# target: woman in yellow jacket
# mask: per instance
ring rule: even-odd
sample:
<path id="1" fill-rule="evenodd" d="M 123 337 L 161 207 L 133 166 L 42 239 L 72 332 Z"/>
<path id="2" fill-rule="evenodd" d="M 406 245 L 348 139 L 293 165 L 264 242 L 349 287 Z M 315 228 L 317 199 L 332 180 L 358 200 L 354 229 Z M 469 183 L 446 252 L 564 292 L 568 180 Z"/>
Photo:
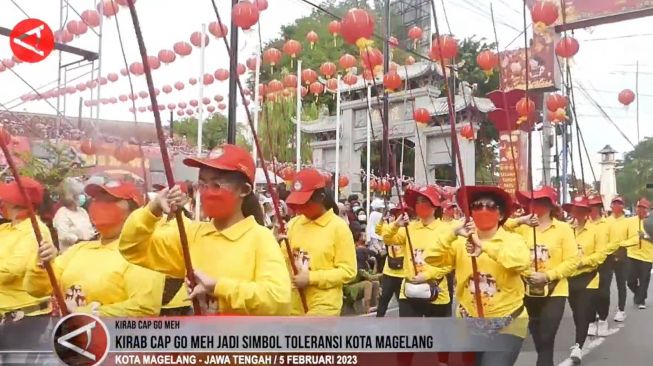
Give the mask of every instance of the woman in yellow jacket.
<path id="1" fill-rule="evenodd" d="M 32 258 L 36 256 L 38 245 L 28 214 L 27 204 L 23 198 L 15 182 L 0 184 L 0 210 L 3 218 L 11 221 L 0 225 L 0 323 L 8 321 L 17 321 L 27 315 L 39 315 L 49 312 L 49 298 L 45 296 L 34 297 L 27 292 L 23 285 L 23 280 Z M 43 187 L 39 182 L 27 177 L 21 177 L 21 181 L 35 209 L 43 201 L 44 191 Z M 46 226 L 37 219 L 44 240 L 50 240 L 50 233 Z"/>
<path id="2" fill-rule="evenodd" d="M 476 258 L 477 263 L 481 304 L 483 316 L 490 319 L 495 331 L 499 332 L 504 351 L 477 354 L 476 365 L 487 366 L 509 366 L 515 363 L 519 355 L 527 327 L 527 313 L 524 309 L 524 286 L 520 274 L 529 268 L 530 262 L 529 251 L 525 241 L 520 235 L 505 231 L 501 226 L 509 216 L 512 208 L 512 201 L 510 195 L 500 188 L 488 186 L 466 186 L 459 189 L 456 195 L 458 203 L 467 202 L 469 207 L 465 211 L 469 212 L 472 219 L 469 223 L 442 231 L 438 239 L 438 245 L 430 247 L 426 254 L 426 262 L 435 266 L 454 266 L 456 281 L 457 317 L 474 318 L 479 317 L 472 262 L 472 257 Z"/>
<path id="3" fill-rule="evenodd" d="M 553 188 L 545 186 L 540 189 L 533 191 L 533 198 L 531 202 L 531 192 L 517 192 L 516 196 L 522 205 L 530 210 L 531 214 L 515 220 L 508 220 L 504 226 L 510 230 L 513 230 L 525 239 L 531 252 L 531 268 L 523 273 L 527 286 L 525 304 L 529 317 L 529 328 L 533 338 L 538 355 L 537 366 L 553 366 L 553 353 L 555 337 L 564 311 L 566 299 L 569 293 L 567 279 L 576 270 L 578 263 L 578 251 L 572 228 L 566 223 L 552 217 L 557 201 L 557 194 Z M 534 242 L 533 226 L 535 227 L 537 242 Z"/>
<path id="4" fill-rule="evenodd" d="M 304 169 L 297 173 L 292 183 L 291 192 L 286 201 L 289 207 L 298 215 L 289 222 L 287 236 L 293 252 L 293 260 L 298 271 L 291 279 L 295 289 L 292 293 L 292 315 L 335 316 L 340 315 L 343 301 L 342 289 L 344 285 L 354 279 L 357 273 L 356 251 L 352 234 L 348 226 L 338 215 L 338 209 L 332 195 L 326 189 L 326 180 L 320 172 L 314 169 Z M 307 308 L 304 309 L 300 297 L 300 290 L 305 295 Z"/>
<path id="5" fill-rule="evenodd" d="M 157 316 L 160 310 L 163 288 L 164 277 L 156 272 L 128 263 L 118 251 L 118 240 L 124 223 L 130 213 L 142 204 L 143 200 L 141 193 L 131 182 L 110 182 L 102 186 L 93 184 L 87 186 L 84 191 L 92 200 L 89 207 L 89 217 L 99 233 L 99 240 L 81 242 L 70 247 L 58 257 L 56 249 L 50 241 L 45 241 L 39 248 L 38 258 L 34 257 L 24 280 L 25 289 L 33 296 L 43 296 L 51 294 L 52 290 L 47 275 L 40 263 L 51 260 L 54 272 L 66 297 L 66 304 L 70 312 L 92 313 L 101 316 L 113 317 L 144 316 Z"/>
<path id="6" fill-rule="evenodd" d="M 627 266 L 628 270 L 627 285 L 629 289 L 633 292 L 633 304 L 641 310 L 646 309 L 646 302 L 650 280 L 653 260 L 653 240 L 644 230 L 644 222 L 649 216 L 651 205 L 647 198 L 641 198 L 636 205 L 636 216 L 629 219 L 629 233 L 632 233 L 622 246 L 627 247 Z"/>
<path id="7" fill-rule="evenodd" d="M 404 247 L 399 245 L 387 244 L 387 256 L 383 270 L 383 275 L 381 279 L 381 294 L 377 309 L 377 317 L 384 317 L 386 313 L 388 305 L 393 295 L 399 300 L 401 287 L 404 276 Z M 379 222 L 375 228 L 376 234 L 383 238 L 384 234 L 390 230 L 393 222 L 402 214 L 400 208 L 391 208 L 389 216 Z"/>
<path id="8" fill-rule="evenodd" d="M 405 197 L 406 204 L 415 212 L 417 220 L 410 222 L 406 214 L 400 216 L 384 234 L 383 239 L 387 245 L 398 245 L 404 247 L 404 278 L 400 294 L 399 307 L 399 317 L 444 317 L 448 316 L 450 300 L 446 276 L 451 270 L 451 266 L 434 267 L 425 262 L 424 255 L 432 246 L 436 245 L 439 231 L 447 228 L 440 220 L 442 212 L 440 204 L 441 199 L 436 186 L 425 186 L 420 188 L 406 190 Z"/>
<path id="9" fill-rule="evenodd" d="M 602 238 L 597 235 L 597 227 L 589 221 L 590 209 L 589 198 L 582 196 L 578 196 L 570 203 L 563 205 L 563 209 L 568 212 L 573 220 L 572 225 L 580 259 L 577 268 L 570 276 L 568 280 L 569 286 L 569 304 L 572 311 L 575 328 L 575 343 L 571 348 L 570 358 L 575 363 L 580 363 L 582 359 L 582 348 L 587 337 L 589 324 L 595 320 L 596 302 L 598 295 L 599 276 L 597 268 L 607 258 L 606 244 L 607 238 Z"/>
<path id="10" fill-rule="evenodd" d="M 185 165 L 199 168 L 199 188 L 201 205 L 204 215 L 213 219 L 209 222 L 192 222 L 185 227 L 188 240 L 190 255 L 195 271 L 196 285 L 190 289 L 189 298 L 198 298 L 209 313 L 256 315 L 288 315 L 290 298 L 290 283 L 279 246 L 271 232 L 263 226 L 263 218 L 258 199 L 253 190 L 256 167 L 249 152 L 234 145 L 226 144 L 215 149 L 205 158 L 188 158 L 183 161 Z M 187 200 L 178 185 L 169 190 L 165 188 L 145 207 L 135 211 L 128 219 L 122 233 L 119 246 L 122 254 L 129 262 L 160 272 L 175 278 L 185 278 L 185 268 L 178 229 L 173 225 L 158 225 L 164 213 L 182 206 Z"/>

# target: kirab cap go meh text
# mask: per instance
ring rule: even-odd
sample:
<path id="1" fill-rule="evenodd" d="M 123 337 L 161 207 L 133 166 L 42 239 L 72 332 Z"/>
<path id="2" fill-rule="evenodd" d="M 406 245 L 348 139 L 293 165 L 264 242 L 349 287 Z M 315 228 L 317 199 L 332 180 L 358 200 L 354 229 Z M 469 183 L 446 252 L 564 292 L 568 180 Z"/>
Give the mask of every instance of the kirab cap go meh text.
<path id="1" fill-rule="evenodd" d="M 205 167 L 221 170 L 232 171 L 243 173 L 247 178 L 249 183 L 253 185 L 255 181 L 256 168 L 253 160 L 249 152 L 242 148 L 235 145 L 225 144 L 212 150 L 206 158 L 187 158 L 183 160 L 184 164 L 190 167 L 200 168 Z"/>
<path id="2" fill-rule="evenodd" d="M 294 177 L 291 188 L 291 192 L 285 202 L 290 205 L 302 205 L 308 202 L 315 190 L 326 187 L 326 178 L 316 169 L 309 168 L 299 171 Z"/>
<path id="3" fill-rule="evenodd" d="M 94 198 L 103 193 L 105 193 L 117 199 L 124 200 L 131 200 L 139 206 L 144 205 L 144 198 L 142 194 L 134 184 L 130 182 L 112 181 L 103 185 L 93 184 L 87 185 L 84 192 L 90 197 Z"/>

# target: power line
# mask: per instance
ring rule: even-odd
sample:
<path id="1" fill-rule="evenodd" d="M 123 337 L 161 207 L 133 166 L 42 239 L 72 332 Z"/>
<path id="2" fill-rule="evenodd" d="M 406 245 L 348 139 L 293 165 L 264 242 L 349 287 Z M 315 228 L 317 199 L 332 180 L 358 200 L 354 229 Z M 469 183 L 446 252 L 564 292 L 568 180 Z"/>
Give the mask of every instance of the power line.
<path id="1" fill-rule="evenodd" d="M 646 37 L 653 36 L 653 33 L 639 33 L 641 34 L 624 35 L 620 36 L 616 36 L 599 38 L 591 38 L 578 40 L 581 42 L 605 41 L 609 40 L 620 39 L 628 38 L 641 37 Z"/>
<path id="2" fill-rule="evenodd" d="M 17 8 L 28 18 L 30 18 L 30 16 L 13 0 L 10 1 L 17 7 L 15 8 Z"/>

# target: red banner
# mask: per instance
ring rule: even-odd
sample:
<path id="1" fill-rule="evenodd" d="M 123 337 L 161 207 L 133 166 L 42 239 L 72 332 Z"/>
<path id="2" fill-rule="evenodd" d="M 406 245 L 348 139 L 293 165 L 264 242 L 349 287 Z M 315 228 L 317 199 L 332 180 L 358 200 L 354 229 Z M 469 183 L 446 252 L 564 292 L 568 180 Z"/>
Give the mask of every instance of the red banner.
<path id="1" fill-rule="evenodd" d="M 528 170 L 527 161 L 527 133 L 520 130 L 516 130 L 511 132 L 506 131 L 500 132 L 499 139 L 499 186 L 510 194 L 514 194 L 517 190 L 527 190 L 527 174 Z"/>
<path id="2" fill-rule="evenodd" d="M 649 0 L 567 0 L 565 3 L 565 10 L 567 23 L 579 22 L 585 20 L 606 17 L 619 14 L 653 8 L 653 1 Z"/>

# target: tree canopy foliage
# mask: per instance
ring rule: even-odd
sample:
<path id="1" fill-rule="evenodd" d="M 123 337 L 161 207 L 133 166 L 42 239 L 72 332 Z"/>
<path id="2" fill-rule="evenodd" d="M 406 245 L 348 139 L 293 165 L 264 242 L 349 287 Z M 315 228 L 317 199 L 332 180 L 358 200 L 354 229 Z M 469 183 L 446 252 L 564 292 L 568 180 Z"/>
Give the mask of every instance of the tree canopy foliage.
<path id="1" fill-rule="evenodd" d="M 625 154 L 623 162 L 616 175 L 617 181 L 617 190 L 626 200 L 628 204 L 634 205 L 638 199 L 645 197 L 649 199 L 653 199 L 653 197 L 646 187 L 647 183 L 653 183 L 653 139 L 646 138 L 635 146 L 635 149 Z"/>
<path id="2" fill-rule="evenodd" d="M 227 139 L 227 118 L 223 115 L 219 113 L 215 113 L 205 120 L 202 133 L 203 137 L 202 144 L 204 149 L 211 149 L 219 145 L 226 143 Z M 198 124 L 197 118 L 185 118 L 174 122 L 173 131 L 176 135 L 186 136 L 188 143 L 192 146 L 197 146 Z M 247 139 L 248 133 L 248 129 L 245 125 L 237 123 L 236 138 L 236 144 L 246 148 L 251 148 L 251 144 Z"/>

